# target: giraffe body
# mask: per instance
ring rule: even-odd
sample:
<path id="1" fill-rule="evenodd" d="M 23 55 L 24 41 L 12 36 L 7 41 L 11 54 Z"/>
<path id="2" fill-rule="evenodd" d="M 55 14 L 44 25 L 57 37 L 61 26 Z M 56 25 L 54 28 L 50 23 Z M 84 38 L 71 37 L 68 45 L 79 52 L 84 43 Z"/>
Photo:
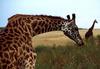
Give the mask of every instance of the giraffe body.
<path id="1" fill-rule="evenodd" d="M 8 19 L 8 23 L 6 27 L 6 28 L 1 31 L 0 32 L 0 69 L 33 69 L 35 68 L 36 56 L 37 55 L 33 47 L 32 46 L 32 37 L 39 34 L 51 31 L 63 31 L 65 35 L 72 39 L 73 40 L 79 45 L 82 45 L 83 43 L 83 42 L 79 34 L 78 29 L 75 23 L 75 14 L 73 14 L 73 18 L 71 19 L 70 19 L 68 14 L 67 18 L 69 19 L 63 19 L 65 18 L 51 16 L 41 15 L 26 15 L 18 14 L 13 16 Z M 75 39 L 76 38 L 78 39 Z"/>

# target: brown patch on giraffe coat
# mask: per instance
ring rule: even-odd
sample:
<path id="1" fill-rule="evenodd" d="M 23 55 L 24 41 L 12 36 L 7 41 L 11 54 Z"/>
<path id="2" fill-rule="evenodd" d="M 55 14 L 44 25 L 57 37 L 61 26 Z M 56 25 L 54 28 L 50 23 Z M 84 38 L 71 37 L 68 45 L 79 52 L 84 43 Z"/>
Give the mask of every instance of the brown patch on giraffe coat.
<path id="1" fill-rule="evenodd" d="M 29 31 L 28 35 L 29 33 L 32 34 L 32 30 L 31 25 L 27 25 L 28 32 L 27 30 L 28 33 Z"/>
<path id="2" fill-rule="evenodd" d="M 32 24 L 32 28 L 34 29 L 37 25 L 37 21 L 34 21 Z"/>
<path id="3" fill-rule="evenodd" d="M 4 57 L 7 59 L 9 59 L 9 53 L 8 52 L 4 52 Z"/>
<path id="4" fill-rule="evenodd" d="M 14 31 L 11 29 L 9 29 L 9 33 L 13 33 Z"/>
<path id="5" fill-rule="evenodd" d="M 47 19 L 45 21 L 48 23 L 51 21 Z"/>
<path id="6" fill-rule="evenodd" d="M 12 38 L 13 37 L 15 36 L 12 34 L 8 34 L 8 36 Z"/>
<path id="7" fill-rule="evenodd" d="M 14 47 L 17 52 L 18 50 L 18 48 L 16 44 L 11 45 Z"/>
<path id="8" fill-rule="evenodd" d="M 41 27 L 43 27 L 45 23 L 44 21 L 41 21 Z"/>
<path id="9" fill-rule="evenodd" d="M 43 19 L 39 18 L 36 18 L 38 20 L 36 21 L 41 20 Z"/>
<path id="10" fill-rule="evenodd" d="M 25 43 L 26 42 L 26 38 L 24 34 L 22 39 Z"/>
<path id="11" fill-rule="evenodd" d="M 30 36 L 28 32 L 26 33 L 25 34 L 25 35 L 27 39 L 31 37 Z M 25 38 L 25 37 L 24 36 L 24 38 Z"/>
<path id="12" fill-rule="evenodd" d="M 28 53 L 26 56 L 25 54 L 25 59 L 28 59 L 30 57 Z"/>
<path id="13" fill-rule="evenodd" d="M 19 29 L 23 35 L 24 32 L 23 29 L 19 26 Z"/>
<path id="14" fill-rule="evenodd" d="M 1 51 L 0 54 L 0 58 L 3 58 L 3 55 Z M 2 50 L 1 48 L 0 50 Z"/>
<path id="15" fill-rule="evenodd" d="M 8 29 L 5 29 L 4 32 L 8 33 Z"/>
<path id="16" fill-rule="evenodd" d="M 47 32 L 48 28 L 47 30 L 48 27 L 48 24 L 45 23 L 44 28 L 45 26 Z"/>
<path id="17" fill-rule="evenodd" d="M 19 37 L 15 37 L 14 39 L 19 40 Z"/>
<path id="18" fill-rule="evenodd" d="M 13 51 L 15 50 L 14 46 L 10 46 L 9 49 Z"/>
<path id="19" fill-rule="evenodd" d="M 22 33 L 20 32 L 19 31 L 17 28 L 14 28 L 14 32 L 20 35 Z"/>
<path id="20" fill-rule="evenodd" d="M 33 31 L 32 33 L 34 34 L 31 36 L 35 36 L 36 34 L 37 33 Z"/>
<path id="21" fill-rule="evenodd" d="M 4 63 L 8 63 L 9 65 L 10 61 L 4 58 L 0 60 L 2 61 L 0 62 Z M 6 65 L 6 67 L 7 67 L 7 66 Z"/>
<path id="22" fill-rule="evenodd" d="M 7 36 L 4 38 L 11 41 L 12 39 L 12 37 Z"/>
<path id="23" fill-rule="evenodd" d="M 32 20 L 34 20 L 34 17 L 31 15 L 28 17 Z"/>
<path id="24" fill-rule="evenodd" d="M 1 38 L 0 41 L 0 42 L 4 42 L 5 40 L 5 38 Z"/>
<path id="25" fill-rule="evenodd" d="M 38 31 L 42 29 L 38 26 L 34 28 L 34 31 L 38 33 L 40 33 Z"/>
<path id="26" fill-rule="evenodd" d="M 25 22 L 27 23 L 30 23 L 31 21 L 28 16 L 26 20 L 25 18 Z"/>
<path id="27" fill-rule="evenodd" d="M 9 49 L 7 45 L 6 46 L 3 50 L 4 51 L 9 51 Z"/>
<path id="28" fill-rule="evenodd" d="M 45 32 L 45 28 L 43 27 L 42 26 L 41 32 Z"/>
<path id="29" fill-rule="evenodd" d="M 19 23 L 17 19 L 14 24 L 13 22 L 14 27 L 18 27 L 18 23 Z"/>
<path id="30" fill-rule="evenodd" d="M 6 41 L 6 43 L 10 45 L 12 42 L 13 41 Z"/>
<path id="31" fill-rule="evenodd" d="M 14 33 L 14 36 L 18 36 L 17 37 L 21 35 L 19 34 L 14 31 L 13 35 Z"/>
<path id="32" fill-rule="evenodd" d="M 52 31 L 52 25 L 51 23 L 48 29 L 50 30 L 48 31 Z"/>
<path id="33" fill-rule="evenodd" d="M 20 41 L 22 42 L 26 41 L 23 39 L 26 37 L 22 36 L 24 37 L 20 38 Z"/>

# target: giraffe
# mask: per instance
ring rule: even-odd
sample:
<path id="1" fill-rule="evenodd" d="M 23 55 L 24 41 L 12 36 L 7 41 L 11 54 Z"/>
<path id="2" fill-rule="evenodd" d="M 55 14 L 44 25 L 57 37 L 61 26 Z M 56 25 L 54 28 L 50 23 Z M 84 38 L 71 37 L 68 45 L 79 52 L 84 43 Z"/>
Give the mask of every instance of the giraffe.
<path id="1" fill-rule="evenodd" d="M 88 38 L 93 37 L 93 31 L 95 23 L 97 23 L 97 20 L 96 19 L 94 20 L 92 25 L 86 33 L 85 35 L 85 39 L 90 39 Z"/>
<path id="2" fill-rule="evenodd" d="M 63 31 L 65 35 L 69 37 L 69 38 L 73 40 L 80 46 L 84 45 L 83 44 L 83 40 L 82 40 L 80 35 L 78 31 L 78 28 L 75 22 L 75 14 L 72 14 L 72 19 L 70 19 L 70 15 L 67 15 L 67 19 L 65 19 L 61 17 L 54 16 L 42 15 L 31 15 L 21 14 L 17 14 L 15 15 L 11 16 L 13 17 L 8 18 L 8 23 L 5 29 L 3 29 L 0 33 L 0 69 L 35 69 L 35 67 L 36 59 L 37 55 L 34 48 L 32 46 L 32 37 L 39 34 L 51 31 Z"/>

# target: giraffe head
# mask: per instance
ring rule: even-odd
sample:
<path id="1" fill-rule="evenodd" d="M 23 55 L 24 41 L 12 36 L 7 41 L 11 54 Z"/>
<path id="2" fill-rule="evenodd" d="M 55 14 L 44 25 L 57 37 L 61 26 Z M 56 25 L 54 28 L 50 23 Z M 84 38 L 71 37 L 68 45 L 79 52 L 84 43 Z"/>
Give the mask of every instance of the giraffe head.
<path id="1" fill-rule="evenodd" d="M 73 40 L 80 46 L 82 46 L 84 44 L 82 39 L 79 33 L 78 28 L 75 22 L 75 14 L 72 14 L 72 18 L 71 20 L 69 15 L 67 15 L 68 20 L 67 20 L 62 24 L 61 29 L 63 31 L 65 35 L 69 37 L 69 38 Z"/>
<path id="2" fill-rule="evenodd" d="M 98 23 L 96 19 L 95 18 L 94 23 Z"/>

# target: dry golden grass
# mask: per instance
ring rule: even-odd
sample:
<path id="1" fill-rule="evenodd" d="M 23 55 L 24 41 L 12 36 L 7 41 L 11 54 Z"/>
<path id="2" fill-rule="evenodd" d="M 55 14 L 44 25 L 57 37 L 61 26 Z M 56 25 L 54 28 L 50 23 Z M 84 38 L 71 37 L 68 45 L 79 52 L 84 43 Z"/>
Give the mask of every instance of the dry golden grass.
<path id="1" fill-rule="evenodd" d="M 36 36 L 34 37 L 33 38 L 33 45 L 36 46 L 40 45 L 53 46 L 53 45 L 57 46 L 61 45 L 62 46 L 70 44 L 68 45 L 76 43 L 63 34 L 63 32 L 59 31 L 54 31 L 52 32 L 44 33 Z M 96 29 L 93 31 L 94 35 L 94 36 L 99 35 L 100 35 L 100 29 Z M 82 37 L 83 39 L 84 37 L 84 36 L 87 30 L 81 30 L 79 31 Z"/>

